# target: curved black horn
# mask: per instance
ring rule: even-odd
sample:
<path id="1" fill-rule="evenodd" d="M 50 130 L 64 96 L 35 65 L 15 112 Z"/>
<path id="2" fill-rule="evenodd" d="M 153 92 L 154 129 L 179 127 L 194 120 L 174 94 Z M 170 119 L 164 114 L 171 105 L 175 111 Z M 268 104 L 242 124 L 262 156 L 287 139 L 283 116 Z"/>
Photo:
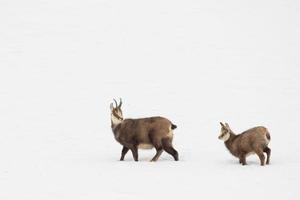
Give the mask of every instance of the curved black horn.
<path id="1" fill-rule="evenodd" d="M 118 104 L 116 100 L 114 99 L 113 99 L 116 105 L 116 109 L 118 106 Z"/>
<path id="2" fill-rule="evenodd" d="M 120 103 L 118 107 L 121 108 L 122 104 L 122 98 L 120 98 Z"/>
<path id="3" fill-rule="evenodd" d="M 225 125 L 221 122 L 220 121 L 220 125 L 225 128 Z"/>

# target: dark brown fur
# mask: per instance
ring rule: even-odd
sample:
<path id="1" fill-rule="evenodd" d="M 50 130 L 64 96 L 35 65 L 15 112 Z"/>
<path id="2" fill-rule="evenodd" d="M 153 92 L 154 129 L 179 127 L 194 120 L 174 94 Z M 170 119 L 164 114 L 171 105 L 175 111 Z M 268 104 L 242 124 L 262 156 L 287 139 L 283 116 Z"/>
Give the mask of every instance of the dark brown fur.
<path id="1" fill-rule="evenodd" d="M 178 155 L 177 151 L 173 148 L 172 144 L 173 136 L 172 130 L 176 128 L 176 125 L 172 124 L 168 119 L 161 117 L 155 117 L 136 119 L 127 119 L 123 120 L 123 116 L 118 115 L 122 115 L 122 111 L 120 107 L 117 106 L 116 108 L 112 108 L 112 117 L 120 119 L 120 123 L 114 124 L 112 119 L 112 130 L 114 134 L 115 138 L 123 147 L 120 160 L 124 160 L 124 158 L 129 149 L 131 150 L 135 161 L 138 161 L 138 149 L 145 145 L 156 148 L 156 154 L 151 161 L 156 161 L 164 150 L 173 156 L 176 161 L 178 160 Z"/>
<path id="2" fill-rule="evenodd" d="M 246 165 L 246 160 L 247 154 L 253 153 L 257 154 L 260 160 L 262 166 L 263 165 L 265 164 L 265 159 L 264 152 L 265 154 L 266 152 L 267 156 L 266 164 L 269 164 L 270 160 L 271 149 L 267 146 L 270 140 L 270 135 L 267 129 L 266 128 L 261 126 L 252 128 L 237 135 L 233 133 L 228 124 L 224 125 L 221 123 L 222 128 L 221 129 L 221 134 L 218 139 L 222 139 L 228 137 L 227 133 L 228 135 L 229 133 L 229 137 L 230 138 L 225 141 L 225 145 L 232 155 L 239 158 L 239 162 L 243 165 Z"/>

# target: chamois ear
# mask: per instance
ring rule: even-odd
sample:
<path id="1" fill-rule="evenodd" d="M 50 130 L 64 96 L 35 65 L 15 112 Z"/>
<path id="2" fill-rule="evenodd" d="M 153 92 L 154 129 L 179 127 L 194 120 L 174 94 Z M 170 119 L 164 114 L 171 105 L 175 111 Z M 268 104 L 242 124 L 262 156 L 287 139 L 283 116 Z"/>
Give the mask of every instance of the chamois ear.
<path id="1" fill-rule="evenodd" d="M 113 108 L 113 103 L 111 103 L 110 106 L 110 110 L 112 111 L 114 107 Z"/>
<path id="2" fill-rule="evenodd" d="M 221 122 L 220 121 L 220 125 L 224 128 L 226 128 L 224 124 Z"/>
<path id="3" fill-rule="evenodd" d="M 228 123 L 225 123 L 225 125 L 229 130 L 230 128 L 230 127 Z"/>

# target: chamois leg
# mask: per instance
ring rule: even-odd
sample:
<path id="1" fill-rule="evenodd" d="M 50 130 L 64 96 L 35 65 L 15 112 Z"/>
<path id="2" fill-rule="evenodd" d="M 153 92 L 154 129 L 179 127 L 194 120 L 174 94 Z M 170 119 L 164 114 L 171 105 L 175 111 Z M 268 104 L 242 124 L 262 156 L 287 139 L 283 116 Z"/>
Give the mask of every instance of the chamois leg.
<path id="1" fill-rule="evenodd" d="M 133 157 L 135 161 L 138 161 L 138 151 L 137 146 L 134 146 L 129 149 L 132 151 Z"/>
<path id="2" fill-rule="evenodd" d="M 258 150 L 255 151 L 255 152 L 258 156 L 260 160 L 261 166 L 264 166 L 265 162 L 265 157 L 262 150 L 260 149 Z"/>
<path id="3" fill-rule="evenodd" d="M 168 153 L 173 156 L 174 160 L 177 161 L 178 161 L 178 153 L 172 146 L 172 141 L 171 143 L 172 139 L 170 138 L 166 138 L 162 140 L 163 149 Z"/>
<path id="4" fill-rule="evenodd" d="M 268 165 L 270 162 L 271 149 L 269 147 L 265 147 L 264 150 L 264 151 L 267 155 L 267 159 L 266 164 Z"/>
<path id="5" fill-rule="evenodd" d="M 163 151 L 162 147 L 156 147 L 156 153 L 154 157 L 152 158 L 151 162 L 157 161 L 160 156 L 161 155 Z"/>
<path id="6" fill-rule="evenodd" d="M 156 149 L 156 153 L 154 157 L 151 160 L 151 162 L 153 162 L 157 161 L 161 154 L 162 154 L 163 150 L 161 142 L 161 140 L 157 138 L 153 137 L 153 135 L 151 134 L 149 134 L 149 138 L 151 142 L 155 148 Z"/>
<path id="7" fill-rule="evenodd" d="M 239 163 L 243 165 L 247 165 L 246 160 L 246 156 L 247 155 L 243 154 L 241 155 L 240 155 L 239 159 Z"/>
<path id="8" fill-rule="evenodd" d="M 120 161 L 123 161 L 125 156 L 129 149 L 130 148 L 125 147 L 124 145 L 122 151 Z"/>

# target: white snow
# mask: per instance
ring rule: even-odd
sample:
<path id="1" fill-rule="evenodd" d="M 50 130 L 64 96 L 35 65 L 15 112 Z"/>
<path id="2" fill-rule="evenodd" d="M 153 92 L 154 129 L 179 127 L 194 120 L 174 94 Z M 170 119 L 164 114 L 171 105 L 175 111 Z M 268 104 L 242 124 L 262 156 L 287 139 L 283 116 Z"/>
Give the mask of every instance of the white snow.
<path id="1" fill-rule="evenodd" d="M 162 0 L 144 1 L 88 0 L 84 1 L 58 0 L 18 0 L 1 0 L 0 5 L 0 200 L 53 200 L 70 199 L 74 200 L 113 199 L 129 200 L 142 199 L 244 199 L 299 199 L 300 173 L 299 117 L 300 113 L 300 2 L 291 0 L 211 1 L 178 1 Z M 174 132 L 174 145 L 180 156 L 180 162 L 174 162 L 171 156 L 164 152 L 157 163 L 148 162 L 155 155 L 155 150 L 139 150 L 140 162 L 135 163 L 129 151 L 125 162 L 119 162 L 121 147 L 114 139 L 110 126 L 110 104 L 113 98 L 123 97 L 123 117 L 137 118 L 158 115 L 165 116 L 179 127 Z M 230 155 L 218 137 L 220 129 L 219 121 L 228 122 L 234 131 L 240 132 L 257 125 L 264 125 L 270 130 L 272 139 L 269 146 L 272 150 L 271 165 L 262 168 L 256 155 L 249 157 L 247 166 L 238 165 L 238 160 Z"/>

